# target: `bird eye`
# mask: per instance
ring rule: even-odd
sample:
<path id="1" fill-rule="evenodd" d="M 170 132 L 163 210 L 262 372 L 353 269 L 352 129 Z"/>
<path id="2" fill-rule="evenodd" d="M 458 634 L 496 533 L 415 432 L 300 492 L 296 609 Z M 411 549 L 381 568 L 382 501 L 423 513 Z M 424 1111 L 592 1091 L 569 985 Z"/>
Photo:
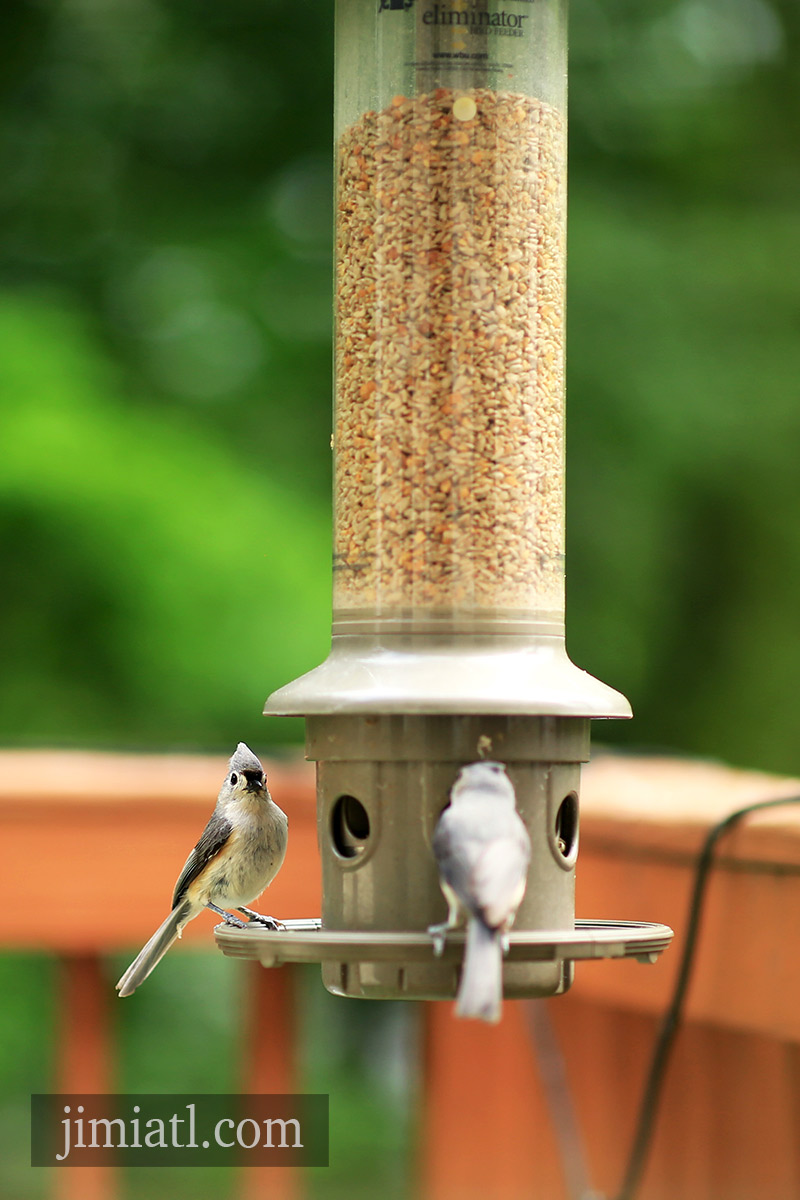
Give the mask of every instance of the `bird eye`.
<path id="1" fill-rule="evenodd" d="M 232 786 L 236 786 L 238 779 L 238 775 L 234 772 L 232 772 L 230 778 L 230 783 Z"/>

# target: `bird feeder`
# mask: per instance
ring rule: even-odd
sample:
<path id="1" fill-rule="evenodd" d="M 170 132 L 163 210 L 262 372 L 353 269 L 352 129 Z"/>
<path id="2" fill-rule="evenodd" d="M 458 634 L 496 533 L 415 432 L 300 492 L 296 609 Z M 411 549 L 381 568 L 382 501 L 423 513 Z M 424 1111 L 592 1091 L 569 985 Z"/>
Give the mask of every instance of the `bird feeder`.
<path id="1" fill-rule="evenodd" d="M 564 619 L 564 434 L 566 206 L 566 2 L 555 0 L 336 0 L 336 217 L 333 612 L 332 649 L 325 663 L 269 696 L 265 713 L 306 717 L 308 757 L 316 760 L 323 895 L 321 922 L 289 922 L 284 932 L 218 930 L 222 949 L 265 962 L 320 961 L 327 989 L 348 996 L 428 999 L 454 996 L 463 944 L 451 935 L 442 958 L 435 957 L 427 928 L 446 912 L 431 846 L 433 830 L 460 767 L 485 757 L 504 762 L 533 845 L 528 881 L 504 963 L 505 996 L 546 996 L 568 988 L 576 959 L 627 955 L 652 959 L 672 936 L 665 926 L 575 921 L 574 886 L 579 837 L 581 764 L 589 758 L 589 720 L 631 716 L 626 698 L 573 665 L 566 654 Z"/>

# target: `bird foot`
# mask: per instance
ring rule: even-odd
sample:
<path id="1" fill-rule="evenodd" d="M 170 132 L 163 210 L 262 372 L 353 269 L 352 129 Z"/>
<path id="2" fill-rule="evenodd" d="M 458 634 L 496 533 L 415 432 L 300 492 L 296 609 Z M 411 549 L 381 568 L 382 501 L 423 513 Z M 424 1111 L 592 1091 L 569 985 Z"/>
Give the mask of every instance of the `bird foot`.
<path id="1" fill-rule="evenodd" d="M 248 918 L 248 923 L 262 925 L 273 931 L 280 931 L 285 929 L 283 923 L 270 916 L 258 913 L 245 907 L 240 907 L 239 911 L 245 914 Z"/>
<path id="2" fill-rule="evenodd" d="M 450 927 L 448 921 L 440 924 L 435 924 L 428 927 L 427 932 L 431 936 L 433 943 L 433 949 L 435 957 L 441 957 L 444 951 L 446 940 L 446 934 Z"/>
<path id="3" fill-rule="evenodd" d="M 224 923 L 239 928 L 243 929 L 247 927 L 247 923 L 243 921 L 239 918 L 213 904 L 209 903 L 205 906 L 208 908 L 222 919 Z"/>

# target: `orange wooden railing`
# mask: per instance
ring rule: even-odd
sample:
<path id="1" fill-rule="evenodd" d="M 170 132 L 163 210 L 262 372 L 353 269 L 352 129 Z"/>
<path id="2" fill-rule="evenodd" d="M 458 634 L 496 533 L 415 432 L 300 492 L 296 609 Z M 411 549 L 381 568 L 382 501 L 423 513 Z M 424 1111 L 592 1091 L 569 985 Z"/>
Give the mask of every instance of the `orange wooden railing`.
<path id="1" fill-rule="evenodd" d="M 670 1068 L 640 1200 L 795 1200 L 800 1185 L 800 806 L 761 813 L 721 840 L 682 1028 Z M 53 1091 L 104 1092 L 114 1088 L 113 995 L 100 965 L 105 954 L 140 945 L 161 919 L 177 869 L 210 811 L 221 773 L 218 758 L 32 752 L 0 754 L 0 818 L 5 832 L 5 895 L 31 899 L 19 915 L 0 907 L 0 946 L 56 953 L 61 963 L 58 1052 Z M 676 929 L 676 943 L 654 967 L 619 961 L 580 965 L 572 992 L 546 1003 L 562 1049 L 594 1186 L 612 1197 L 619 1186 L 658 1019 L 667 1004 L 677 966 L 696 854 L 706 831 L 723 814 L 750 801 L 800 793 L 800 782 L 677 760 L 601 756 L 584 771 L 577 913 L 581 918 L 662 921 Z M 422 1096 L 415 1196 L 435 1200 L 567 1200 L 564 1172 L 526 1021 L 528 1007 L 510 1002 L 501 1025 L 492 1029 L 454 1020 L 450 1004 L 426 1004 Z M 291 818 L 291 854 L 270 892 L 270 911 L 286 916 L 316 915 L 320 909 L 312 767 L 299 762 L 269 767 L 271 789 Z M 292 1091 L 295 1074 L 291 970 L 250 969 L 250 1029 L 259 1021 L 287 1031 L 280 1041 L 249 1037 L 242 1085 L 258 1092 Z M 54 1171 L 58 1200 L 111 1200 L 119 1194 L 112 1170 Z M 301 1200 L 303 1176 L 286 1169 L 242 1172 L 240 1196 Z M 213 918 L 202 916 L 187 929 L 183 942 L 210 945 Z"/>

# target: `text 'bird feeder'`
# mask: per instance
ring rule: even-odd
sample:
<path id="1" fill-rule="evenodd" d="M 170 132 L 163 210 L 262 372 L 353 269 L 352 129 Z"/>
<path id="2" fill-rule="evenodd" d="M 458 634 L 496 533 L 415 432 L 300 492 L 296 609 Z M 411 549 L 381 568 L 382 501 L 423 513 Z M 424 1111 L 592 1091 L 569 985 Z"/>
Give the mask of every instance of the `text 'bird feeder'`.
<path id="1" fill-rule="evenodd" d="M 307 717 L 307 755 L 318 762 L 318 829 L 323 867 L 322 922 L 289 922 L 283 932 L 218 930 L 222 950 L 264 962 L 321 961 L 325 987 L 341 995 L 435 999 L 454 996 L 464 942 L 452 935 L 439 959 L 426 929 L 446 912 L 430 842 L 459 768 L 486 757 L 505 763 L 533 846 L 528 881 L 504 962 L 504 991 L 508 997 L 543 996 L 566 990 L 576 959 L 631 955 L 650 960 L 669 943 L 666 926 L 574 920 L 574 876 L 578 845 L 580 766 L 589 756 L 589 720 L 631 716 L 628 701 L 569 662 L 564 643 L 564 380 L 566 161 L 566 0 L 337 0 L 335 128 L 337 150 L 334 587 L 332 652 L 322 665 L 270 696 L 265 713 Z"/>

